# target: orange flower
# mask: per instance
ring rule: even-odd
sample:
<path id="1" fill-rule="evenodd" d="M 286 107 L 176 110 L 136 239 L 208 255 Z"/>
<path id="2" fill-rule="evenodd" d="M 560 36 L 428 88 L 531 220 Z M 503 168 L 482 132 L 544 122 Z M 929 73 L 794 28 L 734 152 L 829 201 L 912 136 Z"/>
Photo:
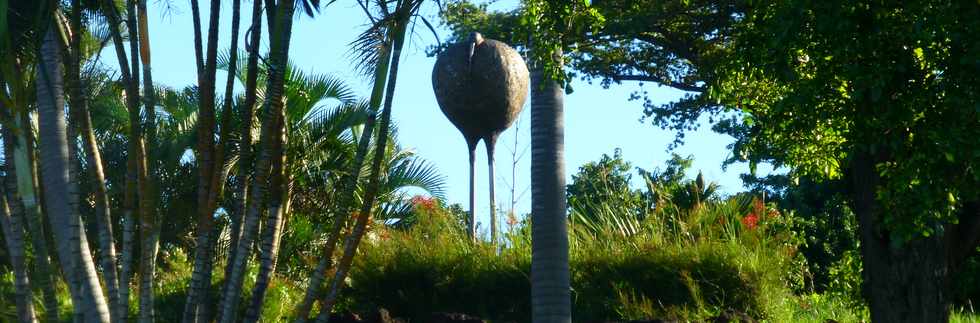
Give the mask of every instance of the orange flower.
<path id="1" fill-rule="evenodd" d="M 741 219 L 742 225 L 751 230 L 756 228 L 758 223 L 758 217 L 754 212 L 748 214 Z"/>

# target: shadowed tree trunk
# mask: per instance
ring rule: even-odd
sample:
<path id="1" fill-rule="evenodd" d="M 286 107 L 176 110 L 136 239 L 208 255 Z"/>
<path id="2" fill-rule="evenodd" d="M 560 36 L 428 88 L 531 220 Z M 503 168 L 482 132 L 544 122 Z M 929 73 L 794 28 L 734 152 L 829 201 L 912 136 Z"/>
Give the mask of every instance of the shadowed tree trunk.
<path id="1" fill-rule="evenodd" d="M 62 264 L 70 286 L 76 286 L 72 291 L 73 298 L 82 301 L 75 304 L 75 309 L 88 322 L 109 322 L 110 316 L 84 235 L 82 221 L 71 211 L 69 185 L 69 155 L 65 119 L 63 109 L 64 105 L 63 70 L 61 63 L 62 56 L 55 38 L 56 27 L 52 25 L 48 29 L 40 51 L 41 62 L 38 67 L 37 102 L 39 117 L 40 160 L 46 209 L 58 246 L 59 259 Z"/>
<path id="2" fill-rule="evenodd" d="M 14 295 L 18 320 L 22 322 L 37 322 L 33 303 L 33 298 L 26 263 L 26 251 L 23 220 L 22 215 L 17 213 L 11 214 L 11 209 L 8 205 L 8 195 L 5 188 L 3 194 L 0 194 L 0 223 L 2 227 L 14 275 Z M 6 164 L 13 164 L 13 157 L 9 154 L 5 154 Z M 11 174 L 13 170 L 8 166 L 5 170 L 5 174 Z M 5 141 L 4 146 L 8 145 L 10 141 Z M 13 149 L 4 149 L 9 152 Z M 4 132 L 10 131 L 4 128 Z"/>
<path id="3" fill-rule="evenodd" d="M 116 53 L 122 81 L 125 87 L 125 101 L 130 117 L 130 136 L 128 141 L 127 172 L 123 205 L 123 241 L 121 249 L 119 293 L 120 297 L 119 306 L 116 310 L 118 320 L 127 321 L 129 306 L 135 238 L 136 223 L 135 212 L 143 213 L 142 208 L 138 206 L 137 191 L 142 191 L 141 183 L 146 181 L 145 165 L 142 147 L 141 125 L 137 122 L 133 123 L 133 112 L 136 111 L 138 121 L 139 97 L 139 84 L 135 78 L 139 73 L 135 60 L 136 46 L 135 42 L 138 38 L 138 32 L 134 27 L 135 23 L 129 23 L 132 56 L 127 56 L 119 27 L 122 22 L 115 3 L 110 0 L 103 0 L 101 4 L 108 23 L 110 33 Z M 129 66 L 132 58 L 133 68 Z"/>
<path id="4" fill-rule="evenodd" d="M 34 284 L 42 290 L 44 308 L 43 315 L 40 319 L 46 322 L 58 321 L 57 304 L 58 304 L 53 284 L 54 277 L 50 262 L 45 233 L 35 192 L 36 182 L 33 160 L 32 149 L 24 149 L 33 146 L 33 133 L 29 122 L 25 121 L 28 117 L 27 113 L 23 111 L 14 111 L 15 124 L 18 128 L 16 135 L 10 127 L 3 130 L 4 150 L 6 156 L 10 156 L 5 165 L 6 175 L 4 179 L 5 193 L 12 212 L 16 217 L 19 213 L 27 224 L 34 252 L 35 278 Z"/>
<path id="5" fill-rule="evenodd" d="M 237 246 L 241 236 L 243 218 L 248 206 L 248 190 L 249 178 L 252 168 L 252 128 L 253 113 L 257 98 L 257 87 L 259 44 L 261 39 L 262 15 L 262 0 L 253 0 L 251 27 L 248 32 L 247 49 L 249 54 L 247 61 L 245 92 L 245 102 L 241 109 L 240 142 L 238 164 L 237 198 L 235 202 L 231 219 L 230 241 L 224 278 L 230 277 L 233 260 L 236 256 L 238 250 Z M 224 295 L 224 286 L 221 294 Z"/>
<path id="6" fill-rule="evenodd" d="M 563 128 L 563 106 L 564 94 L 560 84 L 543 73 L 541 62 L 535 62 L 531 75 L 531 137 L 532 241 L 531 281 L 532 289 L 532 318 L 534 323 L 549 322 L 571 322 L 569 261 L 566 216 Z"/>
<path id="7" fill-rule="evenodd" d="M 331 312 L 339 294 L 340 288 L 350 269 L 355 254 L 361 239 L 365 233 L 367 224 L 372 214 L 373 208 L 380 184 L 382 165 L 385 155 L 385 150 L 390 132 L 391 112 L 396 81 L 402 47 L 407 29 L 405 25 L 409 19 L 408 13 L 401 12 L 397 9 L 395 15 L 402 14 L 406 15 L 397 20 L 393 30 L 391 59 L 386 88 L 384 106 L 381 115 L 376 141 L 370 176 L 363 199 L 362 204 L 353 228 L 344 245 L 344 252 L 339 262 L 329 289 L 321 305 L 321 310 L 315 322 L 329 322 Z M 409 10 L 402 8 L 398 8 L 402 10 Z"/>
<path id="8" fill-rule="evenodd" d="M 212 251 L 214 242 L 212 229 L 214 212 L 219 198 L 222 194 L 227 173 L 225 165 L 225 153 L 230 133 L 234 78 L 236 72 L 238 32 L 240 19 L 240 0 L 234 0 L 233 4 L 230 58 L 222 114 L 219 140 L 216 146 L 213 141 L 216 68 L 218 21 L 219 14 L 215 6 L 220 7 L 220 2 L 212 1 L 208 35 L 207 60 L 203 67 L 203 71 L 199 70 L 199 80 L 202 92 L 201 110 L 205 121 L 199 123 L 198 154 L 200 158 L 199 169 L 198 203 L 199 203 L 197 247 L 195 251 L 194 269 L 184 310 L 184 322 L 207 321 L 210 314 L 207 307 L 202 307 L 198 304 L 208 304 L 208 292 L 213 271 Z M 200 30 L 195 30 L 195 48 L 200 48 Z M 194 18 L 196 27 L 200 25 L 196 12 Z M 195 56 L 199 62 L 201 57 Z"/>
<path id="9" fill-rule="evenodd" d="M 377 109 L 380 105 L 383 97 L 387 76 L 388 64 L 390 60 L 390 51 L 384 45 L 380 50 L 380 60 L 375 68 L 373 89 L 369 104 L 371 108 L 360 138 L 354 160 L 350 167 L 349 172 L 343 183 L 340 205 L 335 214 L 334 222 L 316 268 L 311 275 L 303 300 L 296 310 L 296 323 L 304 323 L 308 320 L 310 311 L 315 300 L 320 293 L 320 289 L 328 269 L 332 266 L 334 252 L 343 230 L 347 225 L 351 211 L 354 206 L 356 189 L 360 179 L 361 169 L 369 147 L 377 115 Z"/>
<path id="10" fill-rule="evenodd" d="M 887 229 L 882 228 L 880 217 L 881 208 L 876 201 L 877 188 L 881 179 L 874 167 L 875 162 L 870 154 L 860 151 L 853 154 L 851 167 L 849 175 L 853 186 L 852 193 L 853 209 L 858 219 L 861 251 L 864 265 L 863 276 L 863 288 L 870 306 L 872 322 L 947 322 L 949 318 L 949 301 L 948 297 L 950 269 L 948 265 L 947 254 L 936 250 L 944 250 L 942 236 L 923 237 L 898 244 L 889 243 L 887 236 L 880 236 L 887 233 Z"/>
<path id="11" fill-rule="evenodd" d="M 238 245 L 231 273 L 226 280 L 225 294 L 222 299 L 220 322 L 229 323 L 236 321 L 238 302 L 240 297 L 248 255 L 256 233 L 258 221 L 263 205 L 262 201 L 268 187 L 271 167 L 273 161 L 276 129 L 283 112 L 283 102 L 285 75 L 293 20 L 294 2 L 286 0 L 276 6 L 275 23 L 270 33 L 270 60 L 268 82 L 263 113 L 263 120 L 260 136 L 260 152 L 255 164 L 255 172 L 250 194 L 251 201 L 244 219 L 244 231 Z"/>
<path id="12" fill-rule="evenodd" d="M 87 101 L 80 82 L 81 72 L 81 36 L 84 31 L 81 18 L 81 8 L 79 0 L 73 0 L 70 22 L 73 31 L 70 42 L 71 52 L 69 56 L 68 73 L 67 81 L 70 95 L 70 108 L 73 121 L 72 127 L 81 131 L 81 139 L 92 181 L 95 200 L 96 222 L 103 274 L 108 295 L 108 303 L 112 316 L 113 322 L 123 322 L 118 318 L 120 310 L 116 255 L 113 239 L 113 233 L 109 202 L 100 153 L 91 124 L 91 120 L 87 105 Z"/>
<path id="13" fill-rule="evenodd" d="M 286 172 L 286 157 L 283 152 L 283 148 L 287 139 L 285 127 L 287 123 L 284 111 L 279 119 L 272 150 L 274 155 L 270 182 L 268 215 L 265 228 L 260 246 L 260 262 L 259 271 L 252 292 L 252 298 L 243 322 L 248 323 L 257 322 L 261 313 L 266 291 L 274 273 L 278 253 L 279 241 L 283 223 L 285 202 L 289 198 L 287 186 L 288 184 Z"/>

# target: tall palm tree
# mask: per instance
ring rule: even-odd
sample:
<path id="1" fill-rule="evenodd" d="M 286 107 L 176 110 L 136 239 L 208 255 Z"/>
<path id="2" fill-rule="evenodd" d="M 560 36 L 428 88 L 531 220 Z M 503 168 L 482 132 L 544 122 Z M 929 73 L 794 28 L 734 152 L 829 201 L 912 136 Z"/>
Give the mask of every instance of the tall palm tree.
<path id="1" fill-rule="evenodd" d="M 65 119 L 62 108 L 64 104 L 63 74 L 61 49 L 55 38 L 56 27 L 52 24 L 48 29 L 41 47 L 37 81 L 37 104 L 39 115 L 40 158 L 46 209 L 58 246 L 59 259 L 65 268 L 66 277 L 74 299 L 81 302 L 75 304 L 75 310 L 87 322 L 109 322 L 110 316 L 87 243 L 84 239 L 84 228 L 81 218 L 71 212 L 69 197 L 69 158 Z"/>
<path id="2" fill-rule="evenodd" d="M 329 322 L 330 314 L 339 293 L 341 284 L 345 280 L 348 273 L 360 241 L 363 236 L 378 194 L 381 178 L 381 167 L 391 127 L 391 111 L 401 52 L 403 46 L 408 25 L 416 15 L 423 1 L 419 0 L 399 0 L 394 2 L 394 8 L 389 8 L 389 1 L 377 1 L 377 5 L 385 15 L 378 19 L 374 26 L 383 28 L 385 37 L 379 40 L 390 42 L 392 50 L 385 93 L 385 99 L 376 140 L 370 175 L 358 217 L 351 231 L 344 244 L 344 252 L 337 266 L 333 280 L 321 305 L 321 311 L 317 318 L 316 322 Z M 363 2 L 361 7 L 368 8 Z"/>
<path id="3" fill-rule="evenodd" d="M 33 79 L 36 55 L 35 51 L 42 38 L 36 36 L 43 30 L 35 27 L 37 14 L 30 11 L 39 9 L 34 3 L 14 2 L 6 5 L 1 13 L 6 19 L 6 32 L 0 34 L 0 58 L 3 62 L 0 67 L 0 97 L 5 107 L 11 111 L 3 134 L 5 154 L 7 157 L 5 183 L 8 202 L 14 215 L 19 214 L 25 219 L 33 248 L 36 284 L 43 291 L 44 317 L 45 321 L 56 321 L 58 317 L 57 312 L 57 301 L 52 281 L 56 276 L 50 265 L 48 249 L 37 196 L 34 189 L 38 186 L 34 152 L 34 133 L 28 115 L 28 104 L 34 100 L 31 93 L 35 92 Z"/>
<path id="4" fill-rule="evenodd" d="M 86 91 L 83 91 L 81 81 L 81 66 L 83 58 L 82 45 L 82 39 L 86 32 L 82 22 L 82 8 L 79 0 L 73 0 L 70 21 L 71 34 L 68 70 L 66 78 L 70 95 L 70 108 L 73 128 L 81 133 L 81 137 L 90 175 L 93 179 L 92 183 L 95 197 L 96 221 L 102 268 L 108 297 L 109 307 L 112 311 L 114 322 L 118 322 L 119 300 L 117 265 L 109 201 L 102 164 L 101 156 L 91 124 L 91 118 L 88 111 Z"/>
<path id="5" fill-rule="evenodd" d="M 260 270 L 253 289 L 251 304 L 245 318 L 246 323 L 258 318 L 269 281 L 275 267 L 275 256 L 278 251 L 278 241 L 282 228 L 280 223 L 283 219 L 282 215 L 288 213 L 292 198 L 291 193 L 296 174 L 304 174 L 308 168 L 314 168 L 323 163 L 324 151 L 337 148 L 335 141 L 342 136 L 342 132 L 362 121 L 366 114 L 362 109 L 352 108 L 356 104 L 352 89 L 338 79 L 323 75 L 303 73 L 289 63 L 286 73 L 285 90 L 285 105 L 282 123 L 278 130 L 283 134 L 276 134 L 276 155 L 281 155 L 275 162 L 273 169 L 266 234 L 262 236 Z M 328 100 L 339 100 L 342 108 L 327 111 L 323 102 Z"/>
<path id="6" fill-rule="evenodd" d="M 261 200 L 265 195 L 271 170 L 274 150 L 276 129 L 283 112 L 283 99 L 286 67 L 288 63 L 288 53 L 291 36 L 294 8 L 293 0 L 284 0 L 275 5 L 275 22 L 270 31 L 270 61 L 262 125 L 260 135 L 260 152 L 255 164 L 255 170 L 250 195 L 251 201 L 244 219 L 244 231 L 238 245 L 233 247 L 238 249 L 235 257 L 231 275 L 227 278 L 221 308 L 220 322 L 229 323 L 236 321 L 238 300 L 239 302 L 248 252 L 256 231 L 251 227 L 256 226 L 262 207 Z"/>
<path id="7" fill-rule="evenodd" d="M 237 59 L 232 59 L 226 86 L 219 141 L 214 144 L 214 119 L 216 82 L 218 22 L 220 1 L 212 1 L 208 38 L 207 57 L 202 70 L 198 69 L 199 87 L 202 93 L 197 145 L 196 149 L 198 161 L 198 216 L 197 241 L 194 260 L 194 266 L 184 310 L 183 322 L 205 321 L 209 315 L 206 307 L 199 307 L 200 300 L 207 299 L 207 289 L 210 285 L 213 268 L 212 257 L 210 253 L 213 248 L 212 231 L 213 219 L 218 197 L 222 195 L 225 179 L 227 175 L 224 156 L 229 134 L 233 95 L 232 92 Z M 240 0 L 234 0 L 233 5 L 230 55 L 237 56 L 237 44 L 240 15 Z M 201 48 L 200 25 L 197 9 L 197 0 L 193 0 L 192 5 L 195 9 L 193 15 L 194 23 L 195 49 Z M 195 62 L 201 68 L 201 52 L 196 50 Z"/>
<path id="8" fill-rule="evenodd" d="M 251 168 L 253 140 L 253 125 L 254 109 L 258 98 L 257 94 L 259 69 L 258 63 L 262 24 L 262 0 L 253 0 L 252 17 L 247 51 L 246 74 L 244 83 L 245 89 L 245 101 L 240 110 L 239 141 L 238 150 L 237 195 L 231 215 L 230 247 L 228 253 L 224 277 L 229 277 L 232 269 L 231 265 L 237 251 L 237 245 L 241 235 L 242 221 L 248 202 L 248 180 Z M 228 73 L 238 73 L 239 70 L 232 72 L 233 68 L 229 66 Z"/>
<path id="9" fill-rule="evenodd" d="M 532 289 L 533 322 L 571 322 L 569 262 L 566 217 L 563 122 L 563 110 L 564 92 L 559 83 L 545 73 L 540 62 L 535 62 L 531 74 L 531 133 L 532 239 L 531 281 Z"/>
<path id="10" fill-rule="evenodd" d="M 2 227 L 14 275 L 15 298 L 18 320 L 22 322 L 37 322 L 33 304 L 33 298 L 26 263 L 26 252 L 24 236 L 24 226 L 22 221 L 21 214 L 15 213 L 12 216 L 6 193 L 0 195 L 0 227 Z M 5 165 L 13 164 L 12 156 L 5 153 Z M 12 169 L 5 167 L 5 171 L 8 175 Z M 5 149 L 5 151 L 12 151 L 12 149 Z M 4 128 L 4 132 L 10 131 Z"/>

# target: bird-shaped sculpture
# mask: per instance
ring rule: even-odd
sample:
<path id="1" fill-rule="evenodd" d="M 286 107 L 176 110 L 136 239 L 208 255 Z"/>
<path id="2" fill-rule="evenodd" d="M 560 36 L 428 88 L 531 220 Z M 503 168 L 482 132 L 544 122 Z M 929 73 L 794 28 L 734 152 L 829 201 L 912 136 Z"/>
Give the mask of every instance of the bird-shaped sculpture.
<path id="1" fill-rule="evenodd" d="M 476 146 L 480 140 L 484 140 L 488 156 L 489 172 L 491 239 L 496 244 L 496 218 L 494 198 L 494 146 L 499 135 L 511 125 L 520 113 L 528 96 L 529 72 L 523 59 L 518 52 L 503 42 L 491 39 L 485 39 L 480 33 L 474 32 L 464 41 L 451 45 L 439 54 L 433 70 L 432 78 L 433 86 L 439 106 L 445 115 L 464 136 L 469 150 L 470 174 L 470 215 L 468 231 L 472 239 L 476 239 L 475 186 L 475 162 Z"/>

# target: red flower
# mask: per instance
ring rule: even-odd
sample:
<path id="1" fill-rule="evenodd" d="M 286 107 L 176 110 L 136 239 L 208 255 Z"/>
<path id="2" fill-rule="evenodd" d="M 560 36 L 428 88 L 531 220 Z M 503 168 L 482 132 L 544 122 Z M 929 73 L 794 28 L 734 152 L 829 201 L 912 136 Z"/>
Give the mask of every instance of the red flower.
<path id="1" fill-rule="evenodd" d="M 413 197 L 410 201 L 415 208 L 422 208 L 430 211 L 434 209 L 436 205 L 436 201 L 434 198 L 418 195 Z"/>
<path id="2" fill-rule="evenodd" d="M 741 219 L 743 226 L 751 230 L 756 228 L 758 223 L 758 217 L 754 212 L 748 214 Z"/>

